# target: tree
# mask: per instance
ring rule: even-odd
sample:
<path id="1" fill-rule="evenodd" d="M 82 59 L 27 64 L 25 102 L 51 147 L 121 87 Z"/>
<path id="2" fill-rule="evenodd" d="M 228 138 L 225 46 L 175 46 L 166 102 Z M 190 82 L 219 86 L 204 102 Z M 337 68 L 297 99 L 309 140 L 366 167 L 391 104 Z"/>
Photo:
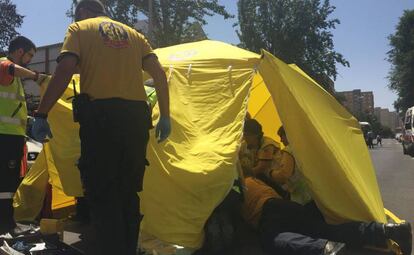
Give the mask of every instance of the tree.
<path id="1" fill-rule="evenodd" d="M 177 0 L 173 1 L 163 0 L 148 0 L 147 3 L 143 5 L 142 12 L 148 17 L 153 29 L 150 32 L 150 37 L 155 45 L 159 47 L 163 47 L 190 41 L 200 36 L 198 33 L 195 37 L 189 37 L 190 33 L 195 22 L 197 22 L 202 25 L 208 24 L 207 23 L 204 16 L 212 16 L 215 14 L 221 15 L 226 19 L 232 17 L 232 15 L 228 13 L 222 5 L 218 4 L 218 0 Z"/>
<path id="2" fill-rule="evenodd" d="M 397 25 L 395 34 L 389 36 L 389 40 L 391 49 L 388 53 L 388 60 L 391 64 L 391 69 L 388 76 L 389 82 L 388 87 L 397 93 L 398 97 L 394 104 L 397 111 L 404 114 L 409 107 L 414 106 L 414 10 L 406 10 L 400 19 L 399 24 Z"/>
<path id="3" fill-rule="evenodd" d="M 193 23 L 185 29 L 183 34 L 181 37 L 181 43 L 183 43 L 197 41 L 208 39 L 207 36 L 202 28 L 202 26 L 199 22 L 195 22 Z"/>
<path id="4" fill-rule="evenodd" d="M 18 14 L 16 10 L 16 5 L 9 0 L 0 0 L 0 55 L 2 55 L 1 51 L 6 52 L 11 39 L 19 34 L 16 30 L 16 28 L 20 27 L 23 22 L 24 16 Z"/>
<path id="5" fill-rule="evenodd" d="M 238 25 L 240 30 L 237 32 L 241 42 L 241 46 L 255 52 L 265 49 L 282 60 L 287 63 L 294 63 L 302 69 L 325 88 L 330 90 L 330 77 L 335 81 L 337 74 L 336 62 L 349 67 L 349 64 L 342 55 L 334 51 L 333 36 L 330 30 L 334 29 L 336 24 L 340 23 L 338 19 L 328 19 L 328 16 L 334 11 L 335 7 L 330 5 L 329 0 L 325 0 L 321 5 L 321 0 L 275 0 L 271 1 L 263 0 L 238 0 Z"/>
<path id="6" fill-rule="evenodd" d="M 393 133 L 390 127 L 382 125 L 376 116 L 373 115 L 368 113 L 363 113 L 358 120 L 363 122 L 367 122 L 370 123 L 370 129 L 367 129 L 369 130 L 363 128 L 364 136 L 366 135 L 366 132 L 371 131 L 376 135 L 380 135 L 382 138 L 386 138 L 393 137 Z"/>
<path id="7" fill-rule="evenodd" d="M 232 17 L 225 9 L 222 5 L 218 4 L 218 0 L 177 0 L 173 1 L 165 0 L 104 0 L 101 2 L 105 5 L 109 15 L 113 18 L 132 26 L 137 22 L 138 13 L 145 15 L 148 19 L 148 23 L 149 30 L 147 34 L 151 42 L 154 47 L 163 47 L 207 38 L 201 26 L 207 24 L 205 17 L 217 14 L 222 16 L 226 19 Z"/>

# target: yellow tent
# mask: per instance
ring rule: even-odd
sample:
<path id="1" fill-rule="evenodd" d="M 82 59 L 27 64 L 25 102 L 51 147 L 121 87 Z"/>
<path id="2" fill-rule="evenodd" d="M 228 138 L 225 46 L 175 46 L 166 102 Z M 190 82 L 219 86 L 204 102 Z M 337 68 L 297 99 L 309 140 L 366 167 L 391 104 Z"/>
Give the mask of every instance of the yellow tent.
<path id="1" fill-rule="evenodd" d="M 163 241 L 193 248 L 201 247 L 203 237 L 203 226 L 212 211 L 223 199 L 229 191 L 236 175 L 235 164 L 240 143 L 244 116 L 247 111 L 263 125 L 265 134 L 276 139 L 276 131 L 283 122 L 299 165 L 312 191 L 316 202 L 330 223 L 338 223 L 350 220 L 375 221 L 385 222 L 386 218 L 372 163 L 358 123 L 333 97 L 295 66 L 289 66 L 265 51 L 258 55 L 221 42 L 207 40 L 155 50 L 167 74 L 171 100 L 172 134 L 165 143 L 157 144 L 152 130 L 147 156 L 151 164 L 146 170 L 142 200 L 142 208 L 144 215 L 143 230 Z M 50 120 L 54 136 L 46 153 L 51 160 L 41 163 L 36 162 L 42 169 L 47 164 L 52 183 L 67 195 L 74 196 L 81 194 L 79 175 L 75 166 L 79 152 L 79 141 L 77 137 L 77 126 L 71 121 L 70 104 L 64 99 L 72 95 L 70 87 L 55 108 L 56 114 L 50 114 Z M 21 189 L 16 199 L 16 214 L 30 211 L 31 206 L 21 202 L 31 203 L 25 198 L 27 191 Z M 153 113 L 154 123 L 158 116 L 157 106 Z"/>

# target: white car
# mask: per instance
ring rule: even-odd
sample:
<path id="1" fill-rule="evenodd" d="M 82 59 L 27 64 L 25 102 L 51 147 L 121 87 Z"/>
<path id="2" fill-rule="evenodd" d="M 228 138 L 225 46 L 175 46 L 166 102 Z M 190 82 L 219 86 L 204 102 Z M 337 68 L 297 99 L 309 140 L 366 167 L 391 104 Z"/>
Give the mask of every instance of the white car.
<path id="1" fill-rule="evenodd" d="M 408 108 L 405 115 L 404 124 L 404 129 L 402 139 L 403 153 L 411 156 L 414 157 L 414 106 L 409 108 Z"/>

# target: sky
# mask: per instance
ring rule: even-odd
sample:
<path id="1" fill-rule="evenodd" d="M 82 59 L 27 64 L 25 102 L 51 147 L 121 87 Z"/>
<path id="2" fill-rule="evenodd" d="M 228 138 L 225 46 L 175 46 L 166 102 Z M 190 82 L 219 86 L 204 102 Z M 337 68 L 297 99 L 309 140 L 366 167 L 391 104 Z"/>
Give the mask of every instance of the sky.
<path id="1" fill-rule="evenodd" d="M 405 10 L 414 8 L 414 0 L 330 0 L 331 5 L 337 7 L 329 18 L 338 18 L 341 23 L 332 31 L 336 51 L 342 54 L 350 63 L 350 67 L 337 66 L 339 74 L 335 83 L 335 90 L 340 91 L 359 89 L 366 91 L 374 91 L 374 106 L 394 110 L 393 103 L 397 96 L 387 88 L 388 81 L 386 77 L 390 69 L 390 65 L 386 59 L 387 53 L 390 49 L 388 36 L 394 33 L 400 18 Z M 70 6 L 72 0 L 11 0 L 17 7 L 18 13 L 25 16 L 24 21 L 18 32 L 30 38 L 38 46 L 42 46 L 62 42 L 67 27 L 72 21 L 65 15 Z M 224 5 L 229 13 L 236 16 L 232 19 L 225 20 L 220 16 L 207 17 L 208 24 L 203 28 L 210 39 L 235 44 L 240 43 L 232 24 L 237 23 L 237 0 L 219 0 L 219 3 Z"/>

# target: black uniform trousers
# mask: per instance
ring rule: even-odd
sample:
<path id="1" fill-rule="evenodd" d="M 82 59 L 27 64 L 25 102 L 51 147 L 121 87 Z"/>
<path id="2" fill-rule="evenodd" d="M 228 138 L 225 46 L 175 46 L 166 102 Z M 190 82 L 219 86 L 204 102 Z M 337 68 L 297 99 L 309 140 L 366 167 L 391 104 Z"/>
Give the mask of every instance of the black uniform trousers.
<path id="1" fill-rule="evenodd" d="M 13 206 L 13 197 L 20 183 L 20 176 L 21 160 L 23 156 L 23 150 L 25 142 L 25 136 L 0 134 L 0 234 L 11 230 L 16 226 L 13 213 L 14 213 Z"/>
<path id="2" fill-rule="evenodd" d="M 138 236 L 141 218 L 138 193 L 142 190 L 144 171 L 147 164 L 146 151 L 149 138 L 150 117 L 147 103 L 143 101 L 131 101 L 113 98 L 92 101 L 82 109 L 80 122 L 81 155 L 79 166 L 88 201 L 90 206 L 92 223 L 96 231 L 99 254 L 136 254 Z"/>
<path id="3" fill-rule="evenodd" d="M 353 222 L 337 225 L 331 225 L 317 217 L 305 207 L 292 201 L 277 199 L 270 199 L 264 204 L 259 224 L 259 229 L 261 242 L 265 250 L 271 254 L 284 255 L 289 255 L 293 254 L 302 255 L 323 255 L 325 246 L 328 241 L 342 242 L 351 247 L 361 247 L 365 245 L 382 246 L 386 245 L 386 238 L 382 224 L 374 222 L 367 223 L 361 222 Z"/>

